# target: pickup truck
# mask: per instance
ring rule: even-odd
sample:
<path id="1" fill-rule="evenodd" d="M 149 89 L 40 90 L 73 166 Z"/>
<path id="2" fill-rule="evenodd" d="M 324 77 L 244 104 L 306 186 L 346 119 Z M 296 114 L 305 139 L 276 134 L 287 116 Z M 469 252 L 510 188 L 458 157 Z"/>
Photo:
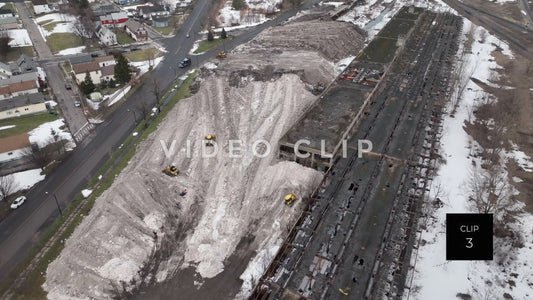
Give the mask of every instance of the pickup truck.
<path id="1" fill-rule="evenodd" d="M 189 58 L 185 58 L 184 60 L 180 62 L 178 66 L 180 67 L 178 68 L 183 68 L 187 67 L 191 65 L 191 59 Z"/>

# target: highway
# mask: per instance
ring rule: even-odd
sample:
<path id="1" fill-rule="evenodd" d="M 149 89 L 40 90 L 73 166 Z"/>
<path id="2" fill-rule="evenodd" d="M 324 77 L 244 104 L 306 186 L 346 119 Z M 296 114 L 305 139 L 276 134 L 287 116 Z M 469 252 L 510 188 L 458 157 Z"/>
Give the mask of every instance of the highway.
<path id="1" fill-rule="evenodd" d="M 131 110 L 136 111 L 142 101 L 146 102 L 151 106 L 155 105 L 152 80 L 146 80 L 133 95 L 104 122 L 96 127 L 60 165 L 43 181 L 33 187 L 26 195 L 28 199 L 24 205 L 7 216 L 0 224 L 0 280 L 4 280 L 10 272 L 25 256 L 33 245 L 59 215 L 53 195 L 57 196 L 60 206 L 66 207 L 72 200 L 85 186 L 98 170 L 134 129 L 134 115 Z M 194 43 L 194 39 L 185 37 L 186 32 L 198 32 L 207 16 L 211 4 L 210 0 L 199 0 L 178 34 L 174 37 L 160 41 L 168 51 L 165 56 L 164 61 L 155 68 L 150 76 L 156 78 L 159 85 L 165 92 L 178 77 L 183 75 L 189 70 L 177 68 L 178 62 L 187 56 Z M 313 0 L 303 3 L 300 7 L 283 12 L 276 18 L 252 28 L 238 36 L 233 37 L 222 45 L 192 59 L 194 68 L 213 58 L 215 54 L 223 49 L 229 51 L 237 46 L 250 40 L 266 28 L 280 24 L 300 11 L 308 9 L 321 1 Z"/>

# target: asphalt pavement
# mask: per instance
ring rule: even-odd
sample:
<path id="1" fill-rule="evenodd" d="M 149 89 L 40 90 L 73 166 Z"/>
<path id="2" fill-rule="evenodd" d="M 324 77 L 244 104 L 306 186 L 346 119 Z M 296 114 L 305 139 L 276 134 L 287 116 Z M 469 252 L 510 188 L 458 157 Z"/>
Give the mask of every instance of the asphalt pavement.
<path id="1" fill-rule="evenodd" d="M 35 185 L 27 194 L 27 200 L 25 204 L 5 218 L 0 224 L 0 280 L 4 280 L 10 272 L 25 256 L 40 236 L 59 215 L 53 195 L 57 196 L 58 204 L 65 208 L 85 186 L 90 179 L 95 176 L 97 171 L 134 129 L 134 116 L 130 110 L 136 111 L 142 101 L 146 101 L 149 106 L 155 105 L 153 94 L 153 80 L 146 80 L 131 97 L 114 112 L 107 120 L 96 127 L 93 133 L 83 140 L 73 152 L 43 181 Z M 164 61 L 155 68 L 150 76 L 154 76 L 157 80 L 158 84 L 166 92 L 176 78 L 185 74 L 189 69 L 178 69 L 177 65 L 180 60 L 188 56 L 195 40 L 185 37 L 185 32 L 196 32 L 200 30 L 202 23 L 207 17 L 211 1 L 207 0 L 199 0 L 177 36 L 161 41 L 168 51 L 165 56 Z M 228 52 L 235 47 L 250 40 L 266 28 L 280 24 L 301 10 L 308 9 L 321 1 L 314 0 L 303 4 L 298 8 L 281 13 L 276 19 L 263 23 L 236 37 L 230 39 L 222 45 L 192 59 L 194 68 L 214 57 L 216 53 L 224 49 Z"/>
<path id="2" fill-rule="evenodd" d="M 15 6 L 18 12 L 20 18 L 23 24 L 25 29 L 27 29 L 29 35 L 34 47 L 37 52 L 39 57 L 44 59 L 45 58 L 52 58 L 53 55 L 41 34 L 37 26 L 33 20 L 30 16 L 31 13 L 29 12 L 27 7 L 24 2 L 15 2 Z"/>

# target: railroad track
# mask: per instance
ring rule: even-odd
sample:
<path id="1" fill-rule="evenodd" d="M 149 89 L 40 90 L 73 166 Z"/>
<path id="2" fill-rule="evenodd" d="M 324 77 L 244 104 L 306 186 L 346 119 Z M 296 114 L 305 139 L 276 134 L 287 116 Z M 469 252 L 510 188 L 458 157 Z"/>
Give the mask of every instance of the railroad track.
<path id="1" fill-rule="evenodd" d="M 318 241 L 315 235 L 318 231 L 328 227 L 324 220 L 326 215 L 335 214 L 335 209 L 344 209 L 346 213 L 341 214 L 328 241 L 324 241 L 319 246 L 326 249 L 323 261 L 329 271 L 325 277 L 326 283 L 321 291 L 320 298 L 324 299 L 328 297 L 332 281 L 340 272 L 344 274 L 354 271 L 343 266 L 348 259 L 347 246 L 353 238 L 352 234 L 360 229 L 359 222 L 368 200 L 377 192 L 382 185 L 383 178 L 379 177 L 383 173 L 384 163 L 389 160 L 382 154 L 371 167 L 370 176 L 357 203 L 351 208 L 354 197 L 350 197 L 340 203 L 336 203 L 338 193 L 341 187 L 350 183 L 351 178 L 347 178 L 353 168 L 357 165 L 362 166 L 367 162 L 356 160 L 357 152 L 353 150 L 347 164 L 340 170 L 340 178 L 327 187 L 333 190 L 325 200 L 321 195 L 315 195 L 309 206 L 298 221 L 276 257 L 265 273 L 250 299 L 279 299 L 287 290 L 288 284 L 293 280 L 297 269 L 301 267 L 305 252 L 313 243 L 315 247 Z M 389 102 L 395 102 L 402 101 L 400 111 L 396 114 L 385 143 L 380 145 L 380 153 L 387 154 L 390 150 L 391 145 L 399 143 L 395 137 L 400 136 L 399 132 L 406 129 L 400 126 L 413 118 L 408 112 L 420 110 L 420 103 L 407 99 L 417 99 L 426 86 L 426 80 L 428 71 L 434 64 L 423 62 L 431 61 L 435 55 L 432 50 L 438 46 L 438 32 L 429 32 L 435 29 L 430 25 L 437 15 L 430 13 L 426 13 L 420 17 L 429 18 L 423 23 L 425 27 L 418 28 L 417 34 L 404 52 L 411 54 L 418 52 L 417 58 L 420 62 L 413 65 L 406 74 L 397 74 L 389 79 L 385 78 L 381 80 L 389 80 L 387 86 L 400 87 L 406 78 L 414 82 L 414 88 L 395 89 L 383 95 L 378 96 L 368 113 L 367 122 L 359 127 L 363 129 L 361 138 L 367 138 L 380 131 L 379 122 L 386 118 L 385 110 L 392 108 L 385 106 Z M 373 278 L 377 275 L 382 256 L 392 236 L 391 226 L 396 212 L 400 210 L 401 201 L 398 193 L 388 216 L 388 221 L 384 231 L 380 238 L 379 253 L 374 259 L 372 265 L 372 274 L 365 283 L 364 296 L 370 299 L 374 283 Z M 341 224 L 349 224 L 344 231 L 345 237 L 338 251 L 334 253 L 329 253 L 332 237 L 336 236 Z M 409 168 L 407 168 L 395 177 L 400 179 L 396 186 L 400 191 L 404 191 Z M 298 292 L 303 296 L 310 297 L 301 287 Z M 349 223 L 344 220 L 345 214 L 350 214 Z M 424 103 L 422 107 L 426 109 L 427 97 L 423 97 Z M 311 278 L 308 288 L 311 288 L 313 283 Z M 417 126 L 416 132 L 420 132 L 421 126 Z M 411 225 L 417 222 L 407 221 Z M 416 145 L 414 140 L 410 146 Z M 313 214 L 318 217 L 312 219 Z M 391 66 L 395 66 L 394 61 Z"/>

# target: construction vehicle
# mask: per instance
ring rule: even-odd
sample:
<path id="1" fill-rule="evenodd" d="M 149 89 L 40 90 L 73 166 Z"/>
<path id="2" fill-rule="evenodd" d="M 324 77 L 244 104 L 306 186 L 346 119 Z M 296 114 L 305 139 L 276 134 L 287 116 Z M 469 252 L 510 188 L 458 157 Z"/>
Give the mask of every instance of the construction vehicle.
<path id="1" fill-rule="evenodd" d="M 213 146 L 215 141 L 216 141 L 216 135 L 206 135 L 205 139 L 206 141 L 206 145 L 209 146 Z"/>
<path id="2" fill-rule="evenodd" d="M 171 166 L 167 166 L 162 172 L 166 174 L 166 175 L 173 176 L 177 176 L 179 174 L 179 170 L 173 165 L 169 165 Z"/>
<path id="3" fill-rule="evenodd" d="M 295 194 L 294 193 L 290 193 L 286 195 L 284 199 L 285 204 L 289 206 L 295 201 L 297 200 L 297 198 Z"/>
<path id="4" fill-rule="evenodd" d="M 216 58 L 217 58 L 221 59 L 226 58 L 227 54 L 225 51 L 220 51 L 222 52 L 217 53 Z"/>

